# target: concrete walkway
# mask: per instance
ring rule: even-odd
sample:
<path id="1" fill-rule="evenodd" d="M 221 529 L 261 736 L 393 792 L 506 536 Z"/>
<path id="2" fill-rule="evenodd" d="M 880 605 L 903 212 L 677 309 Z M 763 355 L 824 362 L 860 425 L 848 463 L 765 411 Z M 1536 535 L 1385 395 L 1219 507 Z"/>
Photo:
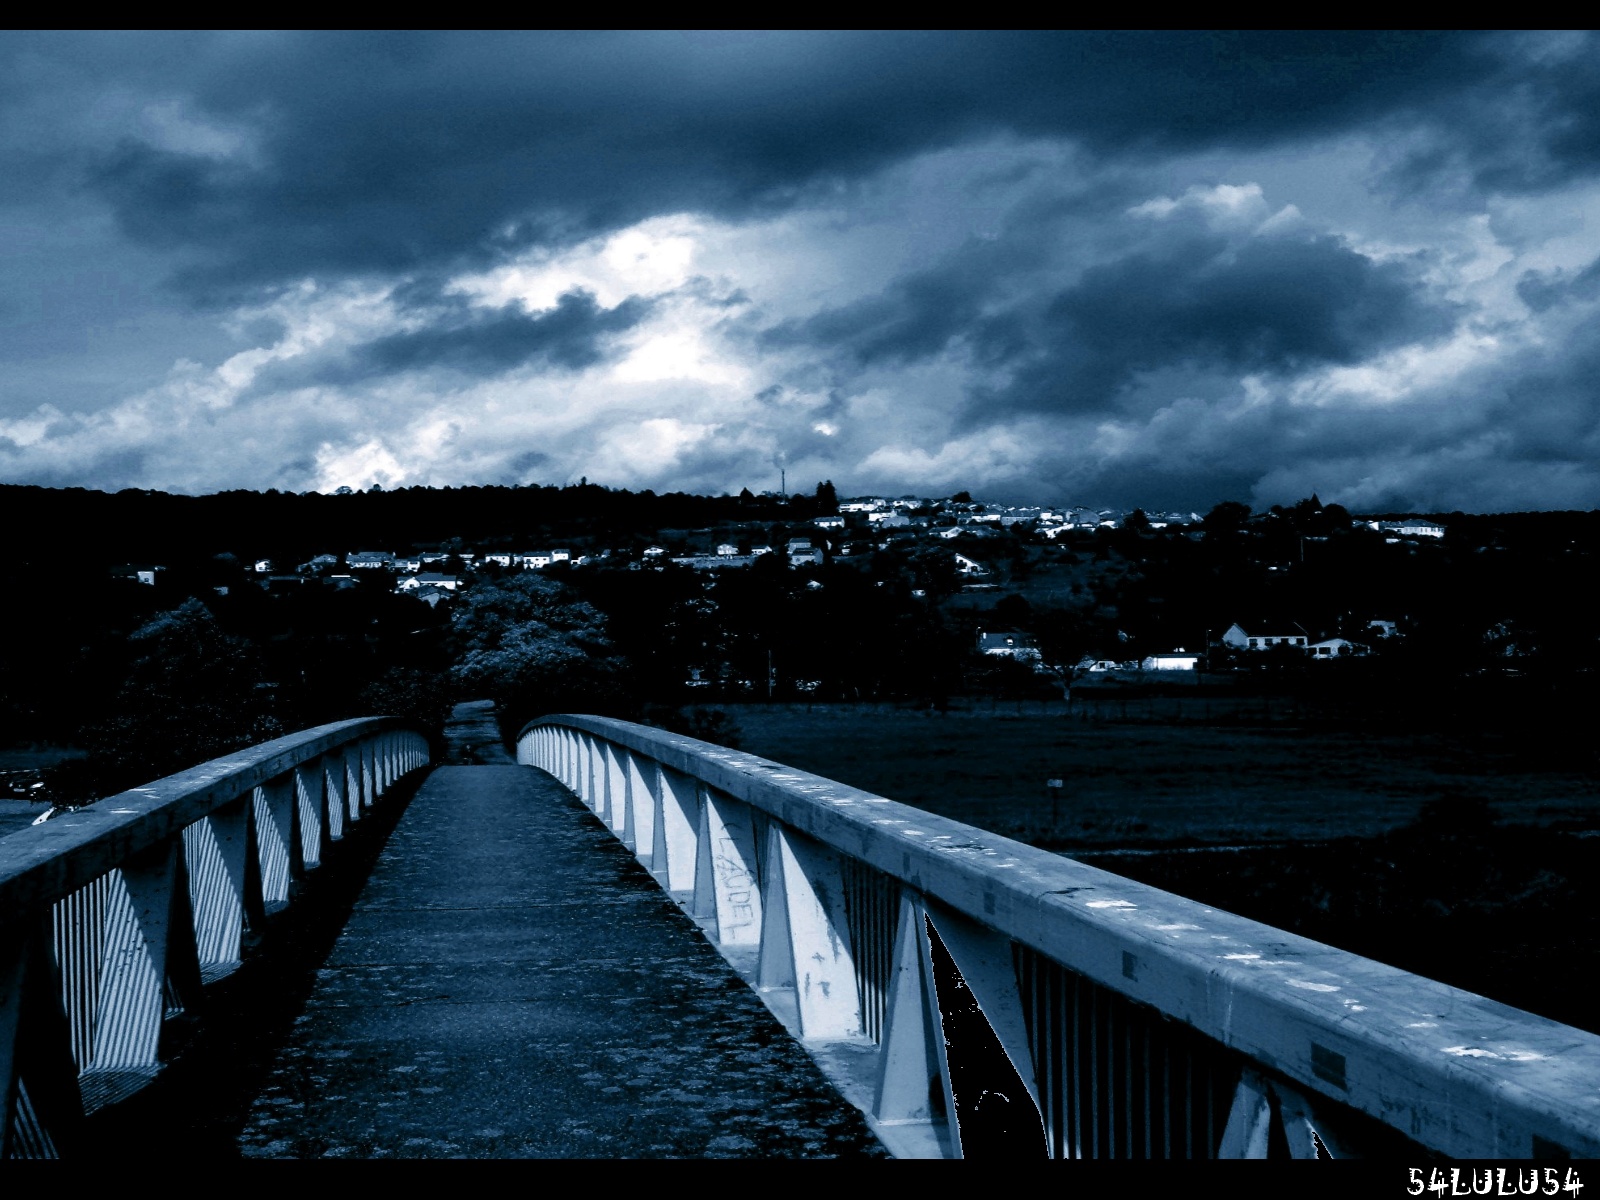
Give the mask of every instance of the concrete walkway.
<path id="1" fill-rule="evenodd" d="M 883 1155 L 859 1113 L 839 1098 L 805 1054 L 621 845 L 552 777 L 527 767 L 478 765 L 438 767 L 417 792 L 385 848 L 246 1124 L 239 1147 L 246 1157 L 803 1156 Z"/>
<path id="2" fill-rule="evenodd" d="M 503 744 L 494 710 L 494 701 L 479 700 L 456 704 L 445 729 L 446 763 L 457 764 L 511 765 L 514 761 Z"/>

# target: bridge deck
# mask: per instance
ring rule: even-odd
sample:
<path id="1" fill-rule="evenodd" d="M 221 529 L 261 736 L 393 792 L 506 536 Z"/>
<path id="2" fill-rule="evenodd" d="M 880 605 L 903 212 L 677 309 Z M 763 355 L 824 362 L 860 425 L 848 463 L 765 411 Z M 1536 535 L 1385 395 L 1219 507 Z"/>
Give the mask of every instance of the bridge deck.
<path id="1" fill-rule="evenodd" d="M 440 767 L 422 784 L 391 837 L 246 1121 L 239 1148 L 250 1157 L 774 1156 L 881 1155 L 859 1112 L 842 1102 L 808 1057 L 619 843 L 554 779 L 529 767 L 477 765 Z"/>

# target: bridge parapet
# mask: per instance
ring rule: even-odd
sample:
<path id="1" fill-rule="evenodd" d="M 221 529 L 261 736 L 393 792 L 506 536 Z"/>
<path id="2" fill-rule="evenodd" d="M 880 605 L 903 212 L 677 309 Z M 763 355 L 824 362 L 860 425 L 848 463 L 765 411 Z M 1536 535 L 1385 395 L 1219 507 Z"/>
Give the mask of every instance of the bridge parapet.
<path id="1" fill-rule="evenodd" d="M 1600 1037 L 991 833 L 767 760 L 632 722 L 564 714 L 532 722 L 519 736 L 518 761 L 549 771 L 584 800 L 686 910 L 899 1154 L 956 1156 L 1000 1150 L 1063 1157 L 1356 1157 L 1425 1150 L 1454 1157 L 1590 1157 L 1600 1154 Z"/>
<path id="2" fill-rule="evenodd" d="M 333 723 L 270 741 L 108 798 L 0 839 L 0 1117 L 0 1158 L 57 1157 L 70 1150 L 85 1112 L 128 1096 L 156 1076 L 163 1025 L 198 1006 L 203 986 L 240 967 L 246 932 L 289 903 L 292 880 L 321 865 L 327 852 L 399 777 L 428 763 L 428 741 L 395 718 L 375 717 Z"/>

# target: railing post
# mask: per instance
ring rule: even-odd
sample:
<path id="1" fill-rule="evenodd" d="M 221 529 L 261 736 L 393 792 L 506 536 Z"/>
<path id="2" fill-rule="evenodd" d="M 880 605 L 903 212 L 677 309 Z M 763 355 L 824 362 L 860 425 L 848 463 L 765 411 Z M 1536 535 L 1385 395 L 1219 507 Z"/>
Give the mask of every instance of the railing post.
<path id="1" fill-rule="evenodd" d="M 369 742 L 372 758 L 373 780 L 373 795 L 374 801 L 383 794 L 387 787 L 386 736 L 383 732 L 372 736 Z"/>
<path id="2" fill-rule="evenodd" d="M 626 782 L 619 763 L 620 748 L 607 741 L 601 741 L 600 769 L 603 775 L 603 789 L 605 794 L 608 826 L 629 850 L 634 848 L 629 839 L 626 798 Z"/>
<path id="3" fill-rule="evenodd" d="M 605 788 L 605 775 L 602 763 L 603 742 L 593 735 L 585 735 L 585 776 L 592 808 L 608 828 L 612 825 L 609 809 L 609 797 Z"/>
<path id="4" fill-rule="evenodd" d="M 318 762 L 317 769 L 323 777 L 323 785 L 326 802 L 327 834 L 329 842 L 341 840 L 344 835 L 348 814 L 347 792 L 348 776 L 343 753 L 338 750 L 322 755 Z"/>
<path id="5" fill-rule="evenodd" d="M 1001 1047 L 1026 1092 L 1039 1119 L 1040 1151 L 1048 1156 L 1049 1148 L 1025 1010 L 1018 985 L 1012 939 L 985 927 L 930 898 L 925 904 L 925 915 Z M 1021 1112 L 1024 1101 L 1016 1097 L 1017 1111 Z"/>
<path id="6" fill-rule="evenodd" d="M 109 875 L 104 917 L 105 929 L 93 1022 L 92 1052 L 87 1068 L 95 1072 L 127 1072 L 152 1076 L 158 1067 L 157 1049 L 164 1012 L 172 895 L 177 863 L 174 845 L 164 844 L 131 858 Z"/>
<path id="7" fill-rule="evenodd" d="M 38 922 L 16 922 L 0 932 L 0 1159 L 59 1159 L 74 1151 L 83 1121 L 83 1107 L 78 1085 L 78 1068 L 70 1053 L 71 1035 L 62 1004 L 62 985 L 51 949 L 52 935 L 49 916 Z"/>
<path id="8" fill-rule="evenodd" d="M 657 785 L 654 791 L 653 837 L 651 869 L 669 892 L 689 892 L 695 887 L 695 854 L 697 837 L 696 786 L 693 780 L 666 766 L 656 762 Z"/>
<path id="9" fill-rule="evenodd" d="M 773 821 L 769 826 L 758 981 L 763 986 L 795 986 L 802 1037 L 811 1040 L 848 1040 L 862 1035 L 861 1012 L 844 903 L 844 883 L 838 854 Z M 790 983 L 776 982 L 786 975 Z"/>
<path id="10" fill-rule="evenodd" d="M 361 801 L 364 810 L 373 806 L 377 800 L 376 779 L 376 758 L 375 739 L 368 737 L 359 744 L 358 753 L 360 758 L 362 775 Z"/>
<path id="11" fill-rule="evenodd" d="M 701 785 L 700 793 L 694 915 L 716 918 L 718 943 L 725 945 L 759 945 L 762 907 L 757 878 L 753 820 L 749 807 Z"/>
<path id="12" fill-rule="evenodd" d="M 1037 1109 L 1039 1094 L 1023 1002 L 1017 979 L 1011 938 L 991 930 L 937 902 L 929 902 L 928 916 Z"/>
<path id="13" fill-rule="evenodd" d="M 623 767 L 626 774 L 627 830 L 638 860 L 648 870 L 655 870 L 654 853 L 657 803 L 651 784 L 658 782 L 654 762 L 642 766 L 640 757 L 632 751 L 623 750 Z"/>
<path id="14" fill-rule="evenodd" d="M 358 744 L 351 743 L 345 747 L 342 755 L 345 763 L 346 781 L 345 794 L 347 805 L 347 816 L 352 823 L 362 819 L 364 806 L 363 791 L 363 775 L 362 758 Z"/>
<path id="15" fill-rule="evenodd" d="M 321 865 L 323 848 L 328 839 L 326 812 L 328 808 L 326 800 L 325 775 L 320 759 L 313 759 L 297 766 L 293 772 L 296 798 L 299 856 L 302 870 L 314 870 Z"/>
<path id="16" fill-rule="evenodd" d="M 1241 1075 L 1216 1155 L 1222 1159 L 1263 1159 L 1267 1157 L 1272 1114 L 1270 1087 L 1255 1071 L 1246 1070 Z"/>
<path id="17" fill-rule="evenodd" d="M 291 871 L 292 825 L 295 802 L 295 783 L 293 771 L 270 780 L 252 791 L 263 912 L 270 915 L 287 905 Z"/>
<path id="18" fill-rule="evenodd" d="M 938 1152 L 947 1157 L 960 1156 L 960 1141 L 926 929 L 924 907 L 911 893 L 902 890 L 895 935 L 888 998 L 885 1012 L 874 1114 L 880 1125 L 929 1125 Z"/>
<path id="19" fill-rule="evenodd" d="M 244 913 L 244 893 L 248 844 L 248 805 L 252 799 L 245 795 L 185 828 L 183 838 L 197 955 L 203 981 L 209 982 L 229 973 L 239 965 Z"/>

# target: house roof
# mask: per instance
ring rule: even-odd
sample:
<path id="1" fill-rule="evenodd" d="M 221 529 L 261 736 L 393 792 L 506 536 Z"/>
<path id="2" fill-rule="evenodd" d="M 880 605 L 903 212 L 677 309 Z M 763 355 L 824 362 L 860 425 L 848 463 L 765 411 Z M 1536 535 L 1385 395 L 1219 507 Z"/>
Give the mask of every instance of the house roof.
<path id="1" fill-rule="evenodd" d="M 1272 637 L 1295 636 L 1304 637 L 1308 636 L 1302 626 L 1296 621 L 1279 618 L 1258 618 L 1247 621 L 1233 621 L 1248 637 Z"/>

